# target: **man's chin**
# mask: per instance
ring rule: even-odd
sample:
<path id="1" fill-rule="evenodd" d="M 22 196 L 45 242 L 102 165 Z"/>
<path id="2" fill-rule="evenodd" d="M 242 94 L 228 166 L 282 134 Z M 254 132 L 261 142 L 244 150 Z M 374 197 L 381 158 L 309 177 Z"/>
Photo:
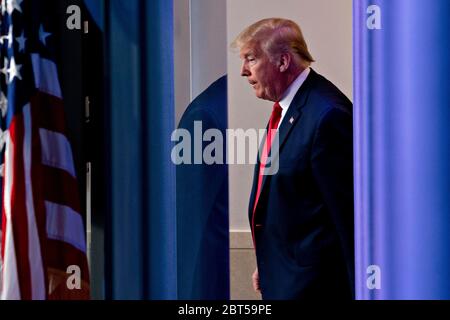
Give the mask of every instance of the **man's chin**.
<path id="1" fill-rule="evenodd" d="M 256 92 L 255 94 L 257 98 L 264 100 L 271 101 L 275 101 L 271 99 L 270 98 L 263 94 L 259 93 Z"/>
<path id="2" fill-rule="evenodd" d="M 255 94 L 257 98 L 261 99 L 265 99 L 265 97 L 263 93 L 256 91 L 255 90 Z"/>

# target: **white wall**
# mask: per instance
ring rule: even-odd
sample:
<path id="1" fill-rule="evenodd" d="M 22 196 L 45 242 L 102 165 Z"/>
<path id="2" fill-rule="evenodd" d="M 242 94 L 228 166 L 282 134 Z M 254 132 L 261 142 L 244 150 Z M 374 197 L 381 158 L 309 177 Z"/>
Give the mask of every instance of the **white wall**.
<path id="1" fill-rule="evenodd" d="M 190 102 L 194 99 L 211 84 L 227 72 L 227 39 L 226 18 L 225 13 L 227 4 L 226 0 L 176 0 L 174 3 L 174 46 L 175 84 L 176 124 L 178 124 L 181 117 Z"/>
<path id="2" fill-rule="evenodd" d="M 177 126 L 181 117 L 189 103 L 191 102 L 191 46 L 190 23 L 190 7 L 189 0 L 178 0 L 174 2 L 174 65 L 175 87 L 175 112 L 176 110 L 175 126 Z"/>
<path id="3" fill-rule="evenodd" d="M 291 19 L 299 24 L 302 30 L 310 51 L 317 62 L 312 65 L 314 69 L 326 77 L 336 85 L 352 100 L 352 0 L 231 0 L 227 0 L 227 29 L 228 45 L 246 27 L 261 19 L 271 17 L 279 17 Z M 265 128 L 272 108 L 272 103 L 260 100 L 255 97 L 252 90 L 245 79 L 239 76 L 239 72 L 241 63 L 237 53 L 228 50 L 229 127 L 246 129 L 253 128 Z M 247 165 L 230 165 L 230 230 L 245 231 L 249 230 L 247 215 L 248 202 L 251 186 L 253 171 L 253 166 Z"/>
<path id="4" fill-rule="evenodd" d="M 227 47 L 226 10 L 227 0 L 191 0 L 191 29 L 192 45 L 191 49 L 192 61 L 191 69 L 192 73 L 192 86 L 191 90 L 193 99 L 206 89 L 207 87 L 227 72 Z"/>

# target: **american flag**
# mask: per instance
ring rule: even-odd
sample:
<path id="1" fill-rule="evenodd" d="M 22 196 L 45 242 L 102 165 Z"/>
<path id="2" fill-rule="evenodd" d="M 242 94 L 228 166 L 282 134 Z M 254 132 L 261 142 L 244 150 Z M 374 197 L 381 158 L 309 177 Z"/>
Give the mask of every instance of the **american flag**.
<path id="1" fill-rule="evenodd" d="M 1 48 L 0 64 L 1 68 L 0 79 L 1 84 L 0 103 L 2 119 L 0 137 L 3 163 L 1 170 L 3 178 L 2 195 L 1 269 L 0 299 L 89 299 L 89 274 L 86 255 L 86 242 L 75 171 L 70 143 L 66 134 L 63 99 L 59 82 L 55 55 L 56 27 L 60 27 L 51 7 L 54 0 L 1 0 L 0 44 Z"/>

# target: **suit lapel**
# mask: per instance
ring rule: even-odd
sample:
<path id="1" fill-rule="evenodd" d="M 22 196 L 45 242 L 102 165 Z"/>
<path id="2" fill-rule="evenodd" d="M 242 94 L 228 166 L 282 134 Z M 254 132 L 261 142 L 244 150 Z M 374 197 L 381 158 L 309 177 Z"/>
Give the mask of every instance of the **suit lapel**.
<path id="1" fill-rule="evenodd" d="M 301 116 L 301 110 L 304 106 L 306 104 L 310 89 L 312 83 L 317 75 L 312 68 L 307 78 L 298 91 L 295 96 L 289 107 L 287 112 L 280 126 L 278 131 L 279 143 L 279 152 L 281 152 L 285 142 L 290 133 L 292 129 L 298 121 Z"/>

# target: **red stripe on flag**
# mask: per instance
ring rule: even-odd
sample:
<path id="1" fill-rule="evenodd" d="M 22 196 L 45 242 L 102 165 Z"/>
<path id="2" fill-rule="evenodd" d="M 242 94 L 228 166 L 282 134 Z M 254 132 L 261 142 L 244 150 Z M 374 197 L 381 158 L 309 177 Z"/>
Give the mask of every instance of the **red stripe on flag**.
<path id="1" fill-rule="evenodd" d="M 48 259 L 47 261 L 48 267 L 60 270 L 66 273 L 68 266 L 78 266 L 81 271 L 81 277 L 84 281 L 89 282 L 89 276 L 87 260 L 86 255 L 81 251 L 69 244 L 61 241 L 48 239 L 47 251 L 47 255 Z"/>
<path id="2" fill-rule="evenodd" d="M 65 171 L 57 168 L 42 165 L 43 169 L 43 176 L 45 180 L 43 187 L 43 196 L 45 200 L 72 208 L 76 212 L 81 212 L 79 198 L 79 194 L 77 182 L 75 178 Z"/>
<path id="3" fill-rule="evenodd" d="M 39 91 L 31 98 L 30 103 L 32 108 L 40 111 L 34 114 L 35 118 L 34 118 L 40 128 L 43 128 L 48 130 L 57 132 L 62 134 L 66 134 L 65 117 L 64 108 L 63 103 L 61 99 Z"/>
<path id="4" fill-rule="evenodd" d="M 28 224 L 26 207 L 25 190 L 23 154 L 24 124 L 23 119 L 23 115 L 19 114 L 14 117 L 9 129 L 11 140 L 13 144 L 14 154 L 13 164 L 14 178 L 12 185 L 11 200 L 11 218 L 16 256 L 20 290 L 22 300 L 31 300 L 31 283 L 28 240 Z"/>

